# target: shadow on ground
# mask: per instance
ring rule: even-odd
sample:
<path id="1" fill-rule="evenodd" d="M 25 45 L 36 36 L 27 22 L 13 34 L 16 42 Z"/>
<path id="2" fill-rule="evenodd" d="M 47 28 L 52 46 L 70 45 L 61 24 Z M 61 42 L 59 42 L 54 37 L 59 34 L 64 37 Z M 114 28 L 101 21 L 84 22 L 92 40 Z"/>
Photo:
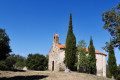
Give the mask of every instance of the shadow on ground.
<path id="1" fill-rule="evenodd" d="M 5 78 L 0 78 L 0 80 L 38 80 L 48 77 L 47 75 L 33 75 L 29 76 L 18 76 L 7 78 L 3 77 Z"/>
<path id="2" fill-rule="evenodd" d="M 3 71 L 7 71 L 18 72 L 27 72 L 24 70 L 12 69 L 14 70 L 0 70 Z"/>

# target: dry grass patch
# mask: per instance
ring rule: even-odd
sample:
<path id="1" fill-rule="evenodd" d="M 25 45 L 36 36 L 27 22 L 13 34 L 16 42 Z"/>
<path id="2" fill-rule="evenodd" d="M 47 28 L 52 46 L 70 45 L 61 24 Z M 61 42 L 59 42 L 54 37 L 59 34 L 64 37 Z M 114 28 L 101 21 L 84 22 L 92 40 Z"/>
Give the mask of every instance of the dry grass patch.
<path id="1" fill-rule="evenodd" d="M 14 80 L 31 80 L 29 79 L 34 80 L 113 80 L 111 79 L 106 78 L 93 75 L 89 74 L 81 73 L 73 72 L 67 73 L 63 72 L 59 72 L 45 71 L 31 71 L 29 70 L 25 72 L 19 72 L 5 71 L 0 71 L 0 80 L 11 80 L 9 79 Z"/>

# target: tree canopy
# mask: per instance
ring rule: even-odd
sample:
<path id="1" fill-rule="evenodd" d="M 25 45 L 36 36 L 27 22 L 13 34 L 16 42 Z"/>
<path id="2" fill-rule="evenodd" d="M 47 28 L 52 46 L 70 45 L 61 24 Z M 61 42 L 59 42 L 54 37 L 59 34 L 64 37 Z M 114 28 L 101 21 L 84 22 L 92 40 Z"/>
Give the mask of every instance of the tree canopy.
<path id="1" fill-rule="evenodd" d="M 6 56 L 9 56 L 9 54 L 11 51 L 9 44 L 10 39 L 9 38 L 5 31 L 5 29 L 0 29 L 0 60 L 4 60 L 8 57 Z"/>
<path id="2" fill-rule="evenodd" d="M 117 6 L 117 7 L 111 9 L 113 10 L 109 10 L 107 11 L 102 13 L 102 18 L 105 23 L 104 24 L 103 29 L 108 30 L 110 33 L 112 37 L 112 40 L 114 47 L 118 47 L 120 50 L 120 2 Z"/>
<path id="3" fill-rule="evenodd" d="M 38 54 L 29 54 L 26 61 L 26 65 L 28 69 L 35 70 L 46 70 L 47 66 L 48 62 L 47 64 L 46 57 L 44 55 Z"/>
<path id="4" fill-rule="evenodd" d="M 78 58 L 78 62 L 75 64 L 78 68 L 79 66 L 79 71 L 82 72 L 87 72 L 89 64 L 89 59 L 87 55 L 86 56 L 86 51 L 87 43 L 83 40 L 81 40 L 78 42 L 76 55 Z"/>

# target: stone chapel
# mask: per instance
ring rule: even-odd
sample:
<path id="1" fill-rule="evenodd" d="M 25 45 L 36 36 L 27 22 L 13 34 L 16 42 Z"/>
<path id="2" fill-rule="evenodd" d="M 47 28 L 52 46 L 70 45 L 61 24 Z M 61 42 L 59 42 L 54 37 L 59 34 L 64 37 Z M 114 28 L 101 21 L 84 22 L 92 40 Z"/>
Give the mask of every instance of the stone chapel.
<path id="1" fill-rule="evenodd" d="M 48 69 L 51 71 L 64 71 L 66 68 L 65 63 L 64 65 L 65 51 L 65 45 L 63 44 L 59 44 L 59 35 L 58 34 L 54 34 L 53 39 L 53 43 L 52 47 L 49 52 L 49 58 Z M 100 76 L 106 77 L 106 57 L 107 55 L 106 54 L 99 51 L 95 50 L 96 56 L 96 61 L 97 75 Z M 86 52 L 89 54 L 88 48 L 86 48 Z"/>

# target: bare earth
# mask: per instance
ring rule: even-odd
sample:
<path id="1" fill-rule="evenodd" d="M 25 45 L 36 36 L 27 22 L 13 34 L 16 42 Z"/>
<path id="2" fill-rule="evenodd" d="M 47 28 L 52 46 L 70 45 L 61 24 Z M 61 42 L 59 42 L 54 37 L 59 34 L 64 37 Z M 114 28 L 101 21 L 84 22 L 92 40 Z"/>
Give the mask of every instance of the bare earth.
<path id="1" fill-rule="evenodd" d="M 20 72 L 6 71 L 0 71 L 0 80 L 113 80 L 111 79 L 100 77 L 93 75 L 81 73 L 73 72 L 68 73 L 62 72 L 58 72 L 44 71 L 32 71 Z"/>

